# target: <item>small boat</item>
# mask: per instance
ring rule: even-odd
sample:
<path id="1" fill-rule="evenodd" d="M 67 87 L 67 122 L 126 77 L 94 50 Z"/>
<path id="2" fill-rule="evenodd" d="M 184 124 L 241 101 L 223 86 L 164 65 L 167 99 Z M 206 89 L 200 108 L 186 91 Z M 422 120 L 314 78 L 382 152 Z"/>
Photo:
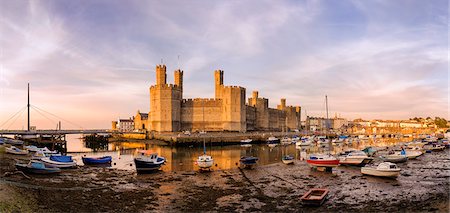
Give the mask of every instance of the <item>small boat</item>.
<path id="1" fill-rule="evenodd" d="M 437 146 L 430 147 L 430 150 L 435 151 L 441 151 L 445 149 L 445 146 L 439 145 L 435 145 Z"/>
<path id="2" fill-rule="evenodd" d="M 259 158 L 251 156 L 244 156 L 240 158 L 240 161 L 241 165 L 242 165 L 246 168 L 250 168 L 255 165 L 256 165 L 256 164 L 259 159 Z"/>
<path id="3" fill-rule="evenodd" d="M 146 151 L 140 151 L 138 156 L 134 158 L 134 160 L 137 172 L 140 173 L 148 172 L 153 171 L 161 169 L 160 168 L 165 162 L 166 161 L 164 157 L 160 157 L 157 153 L 153 153 Z"/>
<path id="4" fill-rule="evenodd" d="M 292 143 L 292 139 L 287 137 L 285 137 L 281 139 L 281 144 L 286 145 L 291 144 Z"/>
<path id="5" fill-rule="evenodd" d="M 302 140 L 298 142 L 296 142 L 296 146 L 310 146 L 312 144 L 310 140 Z"/>
<path id="6" fill-rule="evenodd" d="M 402 150 L 404 151 L 394 153 L 397 155 L 401 155 L 405 156 L 409 159 L 414 159 L 418 157 L 424 153 L 421 151 L 406 150 Z"/>
<path id="7" fill-rule="evenodd" d="M 30 146 L 24 146 L 24 148 L 28 150 L 30 152 L 43 152 L 45 154 L 54 154 L 59 153 L 56 150 L 54 151 L 49 150 L 47 147 L 39 148 L 38 147 L 33 145 L 28 145 Z"/>
<path id="8" fill-rule="evenodd" d="M 339 163 L 342 165 L 347 165 L 364 166 L 367 164 L 368 164 L 374 160 L 372 157 L 368 157 L 366 153 L 362 151 L 356 151 L 348 153 L 346 156 L 339 157 Z"/>
<path id="9" fill-rule="evenodd" d="M 252 144 L 241 144 L 241 147 L 252 147 Z"/>
<path id="10" fill-rule="evenodd" d="M 7 153 L 18 155 L 27 155 L 29 153 L 28 150 L 23 150 L 18 148 L 14 146 L 10 146 L 12 147 L 6 147 L 5 152 L 6 150 L 6 154 Z"/>
<path id="11" fill-rule="evenodd" d="M 301 198 L 302 203 L 305 205 L 317 206 L 321 206 L 326 200 L 328 196 L 329 190 L 316 188 L 317 189 L 312 189 L 305 193 Z"/>
<path id="12" fill-rule="evenodd" d="M 210 156 L 206 154 L 206 148 L 205 139 L 203 142 L 203 155 L 199 156 L 196 163 L 198 163 L 197 164 L 201 170 L 205 169 L 209 169 L 213 166 L 214 162 L 213 158 Z"/>
<path id="13" fill-rule="evenodd" d="M 378 151 L 371 147 L 367 147 L 361 150 L 361 151 L 365 152 L 369 157 L 371 157 Z"/>
<path id="14" fill-rule="evenodd" d="M 20 146 L 24 144 L 24 141 L 12 139 L 6 138 L 4 140 L 5 143 L 13 145 L 17 145 Z"/>
<path id="15" fill-rule="evenodd" d="M 268 138 L 267 141 L 268 144 L 275 144 L 280 143 L 280 139 L 279 139 L 275 137 L 272 136 Z"/>
<path id="16" fill-rule="evenodd" d="M 41 151 L 39 151 L 35 152 L 32 156 L 32 160 L 39 160 L 45 157 L 56 156 L 61 156 L 61 154 L 60 153 L 50 154 L 52 153 L 47 153 L 47 154 Z"/>
<path id="17" fill-rule="evenodd" d="M 17 169 L 26 173 L 41 174 L 53 174 L 60 173 L 61 171 L 59 168 L 51 167 L 46 166 L 43 162 L 38 161 L 34 160 L 32 160 L 27 164 L 21 164 L 19 163 L 15 164 L 15 165 Z"/>
<path id="18" fill-rule="evenodd" d="M 380 163 L 377 167 L 367 166 L 361 168 L 361 173 L 365 175 L 368 175 L 382 177 L 390 177 L 397 178 L 400 173 L 401 169 L 397 167 L 397 165 L 393 163 L 387 162 L 382 162 L 384 163 Z"/>
<path id="19" fill-rule="evenodd" d="M 89 165 L 104 164 L 111 164 L 112 160 L 112 157 L 110 156 L 104 156 L 100 157 L 82 157 L 82 160 L 85 165 Z"/>
<path id="20" fill-rule="evenodd" d="M 213 158 L 210 156 L 205 154 L 200 156 L 199 156 L 197 160 L 197 162 L 196 162 L 200 169 L 209 169 L 213 166 L 214 162 Z"/>
<path id="21" fill-rule="evenodd" d="M 311 155 L 307 161 L 308 164 L 313 167 L 335 167 L 339 166 L 339 159 L 336 158 L 330 155 L 318 154 L 316 155 Z"/>
<path id="22" fill-rule="evenodd" d="M 294 164 L 294 157 L 290 155 L 286 155 L 282 157 L 282 162 L 287 165 L 292 164 Z"/>
<path id="23" fill-rule="evenodd" d="M 385 162 L 398 163 L 402 163 L 407 161 L 408 159 L 409 158 L 403 155 L 398 155 L 392 154 L 394 155 L 388 155 L 380 156 L 380 159 Z"/>
<path id="24" fill-rule="evenodd" d="M 53 156 L 41 158 L 40 160 L 47 166 L 61 168 L 72 168 L 77 166 L 76 161 L 75 162 L 72 158 L 72 156 L 55 156 L 51 155 Z"/>
<path id="25" fill-rule="evenodd" d="M 246 139 L 239 141 L 244 144 L 247 144 L 252 142 L 252 139 Z"/>

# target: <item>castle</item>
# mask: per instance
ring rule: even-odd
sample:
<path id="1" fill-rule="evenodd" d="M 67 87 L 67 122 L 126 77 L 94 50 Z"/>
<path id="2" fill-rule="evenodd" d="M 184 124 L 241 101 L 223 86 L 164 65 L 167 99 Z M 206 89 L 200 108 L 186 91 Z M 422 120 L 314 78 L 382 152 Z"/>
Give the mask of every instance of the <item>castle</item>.
<path id="1" fill-rule="evenodd" d="M 235 132 L 258 131 L 284 131 L 300 129 L 301 121 L 301 110 L 300 106 L 286 106 L 286 99 L 281 99 L 281 103 L 274 109 L 268 107 L 268 99 L 259 97 L 257 91 L 254 91 L 246 104 L 246 89 L 238 86 L 225 86 L 223 81 L 224 77 L 224 71 L 218 70 L 214 71 L 215 85 L 215 98 L 207 98 L 183 99 L 183 71 L 179 69 L 174 71 L 174 84 L 167 84 L 166 65 L 156 65 L 156 84 L 150 87 L 150 110 L 148 114 L 139 111 L 134 118 L 134 125 L 136 130 L 142 130 L 162 132 L 197 131 L 231 131 Z"/>

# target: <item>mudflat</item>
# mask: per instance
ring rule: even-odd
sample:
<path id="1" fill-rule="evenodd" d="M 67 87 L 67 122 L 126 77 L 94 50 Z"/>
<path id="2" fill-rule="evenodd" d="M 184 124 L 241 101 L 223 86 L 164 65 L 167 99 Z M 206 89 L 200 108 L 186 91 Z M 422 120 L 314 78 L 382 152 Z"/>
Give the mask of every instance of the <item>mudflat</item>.
<path id="1" fill-rule="evenodd" d="M 188 171 L 184 172 L 158 172 L 151 174 L 139 175 L 135 172 L 108 168 L 82 167 L 76 169 L 64 170 L 61 174 L 48 176 L 32 175 L 25 176 L 14 172 L 15 159 L 20 158 L 26 161 L 26 157 L 19 157 L 7 154 L 0 154 L 0 212 L 143 212 L 288 212 L 393 212 L 397 211 L 420 212 L 426 211 L 449 212 L 450 170 L 450 159 L 449 150 L 439 152 L 427 153 L 417 159 L 398 164 L 402 171 L 398 179 L 388 179 L 361 175 L 359 167 L 338 167 L 330 173 L 311 170 L 305 161 L 296 161 L 294 165 L 286 165 L 279 163 L 257 167 L 251 170 L 236 168 L 228 170 L 216 170 L 209 172 Z M 308 207 L 301 204 L 300 197 L 311 188 L 326 188 L 330 190 L 330 197 L 321 207 Z"/>

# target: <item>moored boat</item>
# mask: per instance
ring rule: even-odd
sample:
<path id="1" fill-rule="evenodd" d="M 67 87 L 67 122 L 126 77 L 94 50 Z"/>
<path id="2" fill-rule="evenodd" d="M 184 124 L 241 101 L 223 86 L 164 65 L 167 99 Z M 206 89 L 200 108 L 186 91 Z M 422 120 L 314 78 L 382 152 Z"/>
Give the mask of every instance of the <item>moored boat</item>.
<path id="1" fill-rule="evenodd" d="M 164 157 L 160 157 L 157 153 L 153 153 L 146 151 L 140 151 L 138 156 L 134 158 L 135 166 L 138 173 L 150 172 L 151 171 L 159 170 L 161 166 L 165 163 L 165 159 Z"/>
<path id="2" fill-rule="evenodd" d="M 267 141 L 268 144 L 275 144 L 280 143 L 280 139 L 279 139 L 275 137 L 272 136 L 268 138 Z"/>
<path id="3" fill-rule="evenodd" d="M 285 137 L 281 139 L 281 144 L 286 145 L 291 144 L 292 143 L 292 139 L 287 137 Z"/>
<path id="4" fill-rule="evenodd" d="M 339 166 L 339 159 L 336 158 L 330 155 L 318 154 L 316 155 L 312 155 L 307 159 L 307 163 L 311 166 L 314 167 L 335 167 Z"/>
<path id="5" fill-rule="evenodd" d="M 362 151 L 355 151 L 349 153 L 345 156 L 341 156 L 339 159 L 339 163 L 342 165 L 349 165 L 360 166 L 364 166 L 367 164 L 368 164 L 373 161 L 373 159 L 372 157 L 368 157 L 366 153 Z"/>
<path id="6" fill-rule="evenodd" d="M 282 162 L 287 165 L 292 164 L 294 164 L 294 157 L 290 155 L 286 155 L 282 157 Z"/>
<path id="7" fill-rule="evenodd" d="M 409 158 L 403 155 L 397 155 L 393 154 L 391 155 L 386 155 L 380 156 L 380 159 L 385 162 L 398 163 L 402 163 L 407 161 L 408 159 Z"/>
<path id="8" fill-rule="evenodd" d="M 329 190 L 325 189 L 321 189 L 315 188 L 317 189 L 312 189 L 305 193 L 301 198 L 301 200 L 304 205 L 321 206 L 326 200 L 328 196 Z"/>
<path id="9" fill-rule="evenodd" d="M 255 165 L 256 165 L 256 164 L 259 159 L 259 158 L 251 156 L 244 156 L 240 158 L 240 161 L 241 165 L 242 165 L 246 168 L 250 168 Z"/>
<path id="10" fill-rule="evenodd" d="M 24 144 L 24 141 L 20 140 L 13 139 L 7 138 L 6 139 L 5 137 L 4 142 L 8 144 L 20 146 Z"/>
<path id="11" fill-rule="evenodd" d="M 408 150 L 404 150 L 400 152 L 399 152 L 394 153 L 397 155 L 401 155 L 405 156 L 409 159 L 414 159 L 418 157 L 424 153 L 421 151 Z"/>
<path id="12" fill-rule="evenodd" d="M 22 164 L 18 163 L 16 164 L 15 165 L 17 169 L 26 173 L 41 174 L 53 174 L 60 173 L 61 170 L 59 168 L 51 167 L 46 166 L 43 162 L 38 161 L 34 160 L 32 160 L 27 164 Z"/>
<path id="13" fill-rule="evenodd" d="M 252 139 L 245 139 L 240 141 L 242 145 L 243 144 L 247 144 L 252 142 Z"/>
<path id="14" fill-rule="evenodd" d="M 445 146 L 441 145 L 438 145 L 430 147 L 430 150 L 435 151 L 441 151 L 445 149 Z"/>
<path id="15" fill-rule="evenodd" d="M 111 164 L 112 160 L 112 157 L 110 156 L 104 156 L 100 157 L 82 157 L 82 160 L 85 165 L 89 165 L 104 164 Z"/>
<path id="16" fill-rule="evenodd" d="M 45 157 L 40 159 L 45 165 L 50 167 L 65 168 L 73 168 L 77 166 L 76 161 L 75 162 L 72 158 L 72 156 L 52 156 L 48 157 Z"/>
<path id="17" fill-rule="evenodd" d="M 14 146 L 10 146 L 12 147 L 6 147 L 5 152 L 6 150 L 6 153 L 18 155 L 27 155 L 29 153 L 28 150 L 23 150 L 18 148 Z"/>
<path id="18" fill-rule="evenodd" d="M 382 177 L 388 177 L 397 178 L 400 173 L 401 169 L 397 167 L 397 165 L 393 163 L 387 162 L 382 162 L 384 163 L 380 163 L 377 167 L 370 166 L 366 166 L 361 168 L 361 173 L 365 175 L 368 175 Z"/>
<path id="19" fill-rule="evenodd" d="M 212 167 L 214 163 L 214 161 L 212 157 L 208 155 L 204 154 L 204 155 L 199 156 L 196 162 L 200 169 L 208 169 Z"/>

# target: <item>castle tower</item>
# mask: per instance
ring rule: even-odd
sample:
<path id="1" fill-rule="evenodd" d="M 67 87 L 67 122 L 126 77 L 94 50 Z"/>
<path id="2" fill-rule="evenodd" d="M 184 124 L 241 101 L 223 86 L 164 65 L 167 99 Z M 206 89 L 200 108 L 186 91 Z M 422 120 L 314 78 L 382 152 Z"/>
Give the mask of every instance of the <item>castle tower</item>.
<path id="1" fill-rule="evenodd" d="M 281 100 L 281 109 L 285 109 L 286 107 L 286 100 L 287 99 L 283 98 Z"/>
<path id="2" fill-rule="evenodd" d="M 222 97 L 221 88 L 222 90 L 223 84 L 223 77 L 224 71 L 222 70 L 215 70 L 214 74 L 215 78 L 215 98 L 217 99 L 221 99 Z"/>
<path id="3" fill-rule="evenodd" d="M 253 91 L 252 94 L 252 98 L 251 103 L 248 103 L 252 106 L 256 106 L 258 97 L 258 91 Z"/>
<path id="4" fill-rule="evenodd" d="M 179 69 L 174 71 L 174 84 L 180 88 L 181 94 L 181 98 L 182 100 L 183 88 L 183 71 Z"/>
<path id="5" fill-rule="evenodd" d="M 167 79 L 166 70 L 166 66 L 164 65 L 157 65 L 156 68 L 156 85 L 163 85 L 167 84 L 166 79 Z"/>

